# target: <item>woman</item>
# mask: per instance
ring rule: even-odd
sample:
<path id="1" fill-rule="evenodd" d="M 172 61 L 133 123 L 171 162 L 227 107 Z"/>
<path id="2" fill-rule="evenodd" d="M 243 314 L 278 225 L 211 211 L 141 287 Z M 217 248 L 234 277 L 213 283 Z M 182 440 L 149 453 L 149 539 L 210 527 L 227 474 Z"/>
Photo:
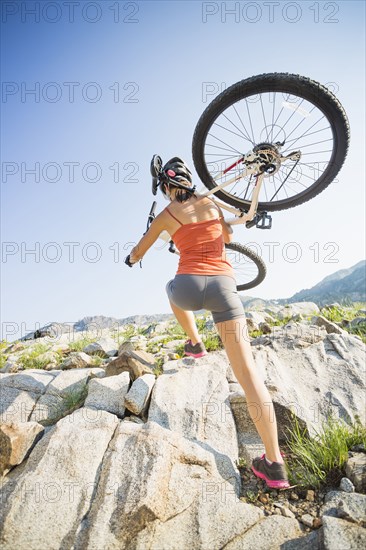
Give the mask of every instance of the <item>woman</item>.
<path id="1" fill-rule="evenodd" d="M 192 184 L 192 174 L 183 160 L 178 157 L 173 157 L 161 168 L 158 178 L 158 184 L 165 198 L 171 202 L 154 220 L 148 230 L 126 259 L 126 263 L 131 266 L 140 260 L 164 230 L 170 234 L 180 253 L 180 260 L 175 278 L 167 283 L 166 289 L 172 310 L 189 339 L 185 345 L 185 353 L 194 357 L 201 357 L 207 353 L 198 332 L 193 311 L 205 308 L 211 311 L 216 326 L 236 378 L 244 390 L 250 415 L 263 442 L 266 452 L 253 460 L 252 469 L 255 475 L 265 480 L 270 488 L 286 488 L 290 486 L 281 452 L 279 448 L 276 419 L 270 394 L 256 369 L 251 349 L 243 306 L 237 292 L 233 268 L 226 259 L 224 244 L 232 241 L 232 227 L 225 222 L 221 209 L 212 199 L 195 193 L 195 188 Z"/>

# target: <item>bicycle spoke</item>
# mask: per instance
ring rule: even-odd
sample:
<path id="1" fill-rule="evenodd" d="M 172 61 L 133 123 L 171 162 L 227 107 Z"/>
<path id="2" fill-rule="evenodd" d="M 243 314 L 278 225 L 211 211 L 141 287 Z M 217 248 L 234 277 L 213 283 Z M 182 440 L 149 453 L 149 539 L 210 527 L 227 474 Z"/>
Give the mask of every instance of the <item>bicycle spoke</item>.
<path id="1" fill-rule="evenodd" d="M 302 182 L 295 180 L 297 184 L 298 184 L 305 188 L 306 190 L 307 188 L 307 186 L 302 183 Z M 283 171 L 283 169 L 282 167 L 279 171 L 279 173 Z M 286 175 L 285 173 L 284 175 Z"/>
<path id="2" fill-rule="evenodd" d="M 315 132 L 307 132 L 301 136 L 297 138 L 291 139 L 293 140 L 288 140 L 289 135 L 288 137 L 287 135 L 286 144 L 287 146 L 289 142 L 295 142 L 304 137 L 308 137 L 309 136 L 320 132 L 326 130 L 330 129 L 330 126 L 325 127 L 327 128 L 323 128 L 319 130 L 313 131 Z M 312 125 L 309 129 L 313 128 L 322 118 L 320 118 L 317 122 Z M 291 148 L 293 148 L 293 144 L 292 143 Z M 286 148 L 286 152 L 289 148 L 289 146 L 287 150 Z"/>
<path id="3" fill-rule="evenodd" d="M 262 112 L 264 123 L 264 128 L 267 128 L 267 125 L 264 112 L 262 97 L 262 94 L 260 94 L 260 99 Z M 267 131 L 267 136 L 266 141 L 268 141 L 268 133 Z"/>
<path id="4" fill-rule="evenodd" d="M 302 156 L 314 154 L 328 153 L 332 153 L 332 150 L 327 150 L 325 151 L 315 151 L 308 153 L 302 153 Z"/>
<path id="5" fill-rule="evenodd" d="M 305 119 L 304 117 L 286 137 L 286 144 L 288 141 L 288 137 L 298 129 L 300 125 L 304 123 Z M 307 134 L 306 133 L 301 136 L 302 137 L 303 137 Z M 310 113 L 312 112 L 311 110 Z M 321 120 L 320 118 L 319 120 Z"/>
<path id="6" fill-rule="evenodd" d="M 275 105 L 276 99 L 276 91 L 274 94 L 273 108 L 272 111 L 272 122 L 271 137 L 271 141 L 273 141 L 273 136 L 274 120 Z"/>
<path id="7" fill-rule="evenodd" d="M 223 115 L 238 131 L 242 133 L 242 134 L 245 138 L 246 139 L 252 143 L 252 140 L 251 140 L 247 131 L 242 121 L 240 120 L 242 124 L 245 131 L 245 135 L 236 124 L 224 114 Z M 236 110 L 235 111 L 237 114 L 239 116 Z"/>
<path id="8" fill-rule="evenodd" d="M 328 139 L 316 142 L 310 144 L 302 145 L 301 148 L 302 149 L 306 147 L 308 147 L 322 143 L 330 141 L 333 141 L 332 138 L 328 138 Z"/>
<path id="9" fill-rule="evenodd" d="M 221 149 L 223 151 L 228 151 L 226 152 L 231 153 L 230 149 L 225 149 L 225 147 L 220 147 L 217 145 L 212 145 L 212 143 L 207 143 L 207 147 L 213 147 L 215 149 Z M 221 155 L 224 153 L 208 153 L 206 154 L 217 155 Z M 237 157 L 237 155 L 232 155 L 232 157 Z"/>
<path id="10" fill-rule="evenodd" d="M 250 113 L 249 111 L 247 99 L 245 99 L 248 115 L 250 123 L 250 125 L 252 133 L 253 140 L 252 144 L 253 143 L 254 145 L 255 141 L 253 129 Z"/>
<path id="11" fill-rule="evenodd" d="M 239 137 L 246 139 L 248 141 L 252 141 L 246 137 L 242 132 L 241 135 L 229 129 L 222 126 L 216 122 L 214 124 L 227 131 Z M 225 118 L 227 118 L 226 116 L 225 116 L 224 114 Z M 230 121 L 228 118 L 229 121 L 230 123 Z"/>
<path id="12" fill-rule="evenodd" d="M 219 160 L 223 161 L 225 160 L 229 160 L 235 158 L 237 159 L 239 157 L 236 155 L 230 155 L 232 156 L 225 157 Z M 215 156 L 220 155 L 220 153 L 207 153 L 206 156 Z M 218 160 L 216 161 L 212 161 L 214 162 L 218 162 Z"/>
<path id="13" fill-rule="evenodd" d="M 312 135 L 312 133 L 304 133 L 304 134 L 295 139 L 289 141 L 292 142 L 290 147 L 293 148 L 295 143 L 301 139 L 308 136 L 308 135 Z M 325 117 L 322 117 L 312 125 L 309 129 L 309 130 L 314 127 L 317 123 L 321 121 Z M 286 139 L 286 144 L 288 147 L 288 143 Z M 287 148 L 286 151 L 288 150 Z M 330 128 L 329 126 L 328 128 Z M 315 131 L 314 133 L 316 133 Z"/>
<path id="14" fill-rule="evenodd" d="M 296 112 L 296 110 L 294 110 L 286 122 L 282 127 L 281 129 L 283 130 L 288 123 L 295 114 Z M 275 141 L 278 135 L 278 132 L 275 137 L 272 139 Z M 304 100 L 302 100 L 300 104 L 300 105 L 302 104 Z"/>
<path id="15" fill-rule="evenodd" d="M 209 133 L 208 135 L 212 136 L 215 140 L 216 139 L 222 143 L 227 146 L 233 151 L 239 154 L 240 155 L 242 155 L 242 153 L 236 149 L 232 147 L 228 144 L 222 140 L 218 138 L 212 134 Z"/>

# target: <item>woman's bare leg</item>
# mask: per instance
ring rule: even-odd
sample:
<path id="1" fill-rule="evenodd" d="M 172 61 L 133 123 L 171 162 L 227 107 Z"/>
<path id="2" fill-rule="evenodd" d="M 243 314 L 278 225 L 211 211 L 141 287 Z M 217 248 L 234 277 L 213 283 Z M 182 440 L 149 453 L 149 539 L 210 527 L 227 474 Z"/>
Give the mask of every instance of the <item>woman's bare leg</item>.
<path id="1" fill-rule="evenodd" d="M 266 457 L 271 461 L 283 462 L 278 443 L 278 438 L 276 418 L 271 397 L 255 365 L 248 334 L 246 319 L 243 317 L 227 321 L 216 323 L 216 326 L 223 344 L 235 376 L 242 387 L 245 393 L 248 409 L 250 415 L 262 440 L 265 447 Z"/>
<path id="2" fill-rule="evenodd" d="M 200 337 L 198 332 L 194 315 L 192 311 L 183 310 L 178 307 L 170 301 L 170 305 L 174 314 L 176 317 L 179 323 L 190 339 L 193 345 L 203 340 Z"/>

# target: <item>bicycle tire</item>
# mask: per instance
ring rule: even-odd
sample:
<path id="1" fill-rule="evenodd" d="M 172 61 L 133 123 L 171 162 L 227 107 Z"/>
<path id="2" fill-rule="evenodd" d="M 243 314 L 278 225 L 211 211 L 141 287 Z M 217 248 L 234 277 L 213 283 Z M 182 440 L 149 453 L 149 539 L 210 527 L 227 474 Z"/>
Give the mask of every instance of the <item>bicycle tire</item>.
<path id="1" fill-rule="evenodd" d="M 276 92 L 292 94 L 309 102 L 322 112 L 330 125 L 333 138 L 333 147 L 332 154 L 325 170 L 317 180 L 305 190 L 291 197 L 275 201 L 258 201 L 258 211 L 273 211 L 291 208 L 310 200 L 324 190 L 334 179 L 342 167 L 346 157 L 349 145 L 350 131 L 348 119 L 344 109 L 339 101 L 331 91 L 321 84 L 307 77 L 288 73 L 271 73 L 258 75 L 245 79 L 234 84 L 219 94 L 206 108 L 198 121 L 193 135 L 192 146 L 192 153 L 194 165 L 201 180 L 208 189 L 212 189 L 217 185 L 210 174 L 205 161 L 204 148 L 209 131 L 216 119 L 227 109 L 239 101 L 255 94 Z M 237 208 L 247 210 L 250 205 L 249 201 L 220 190 L 214 194 L 225 202 Z"/>
<path id="2" fill-rule="evenodd" d="M 260 256 L 259 256 L 252 250 L 246 246 L 236 242 L 225 244 L 225 248 L 245 257 L 246 261 L 250 260 L 249 271 L 247 268 L 248 275 L 240 272 L 242 271 L 236 267 L 242 263 L 243 258 L 239 257 L 239 262 L 233 263 L 235 262 L 230 262 L 234 269 L 236 278 L 237 288 L 238 291 L 248 290 L 257 286 L 265 279 L 266 273 L 266 265 Z M 251 274 L 250 270 L 254 268 L 255 273 Z M 247 278 L 250 280 L 245 280 Z"/>

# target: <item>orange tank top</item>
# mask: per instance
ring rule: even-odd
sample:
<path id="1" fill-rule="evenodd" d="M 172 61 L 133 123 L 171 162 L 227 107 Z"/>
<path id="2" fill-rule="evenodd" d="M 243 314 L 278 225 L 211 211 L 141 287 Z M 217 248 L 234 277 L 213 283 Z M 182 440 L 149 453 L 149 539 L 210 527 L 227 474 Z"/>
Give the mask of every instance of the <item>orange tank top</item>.
<path id="1" fill-rule="evenodd" d="M 172 239 L 180 254 L 180 258 L 176 274 L 218 275 L 227 275 L 235 278 L 234 270 L 226 257 L 225 250 L 225 245 L 222 233 L 222 227 L 219 219 L 214 219 L 198 222 L 183 224 L 166 208 L 166 211 L 182 226 L 172 235 Z"/>

